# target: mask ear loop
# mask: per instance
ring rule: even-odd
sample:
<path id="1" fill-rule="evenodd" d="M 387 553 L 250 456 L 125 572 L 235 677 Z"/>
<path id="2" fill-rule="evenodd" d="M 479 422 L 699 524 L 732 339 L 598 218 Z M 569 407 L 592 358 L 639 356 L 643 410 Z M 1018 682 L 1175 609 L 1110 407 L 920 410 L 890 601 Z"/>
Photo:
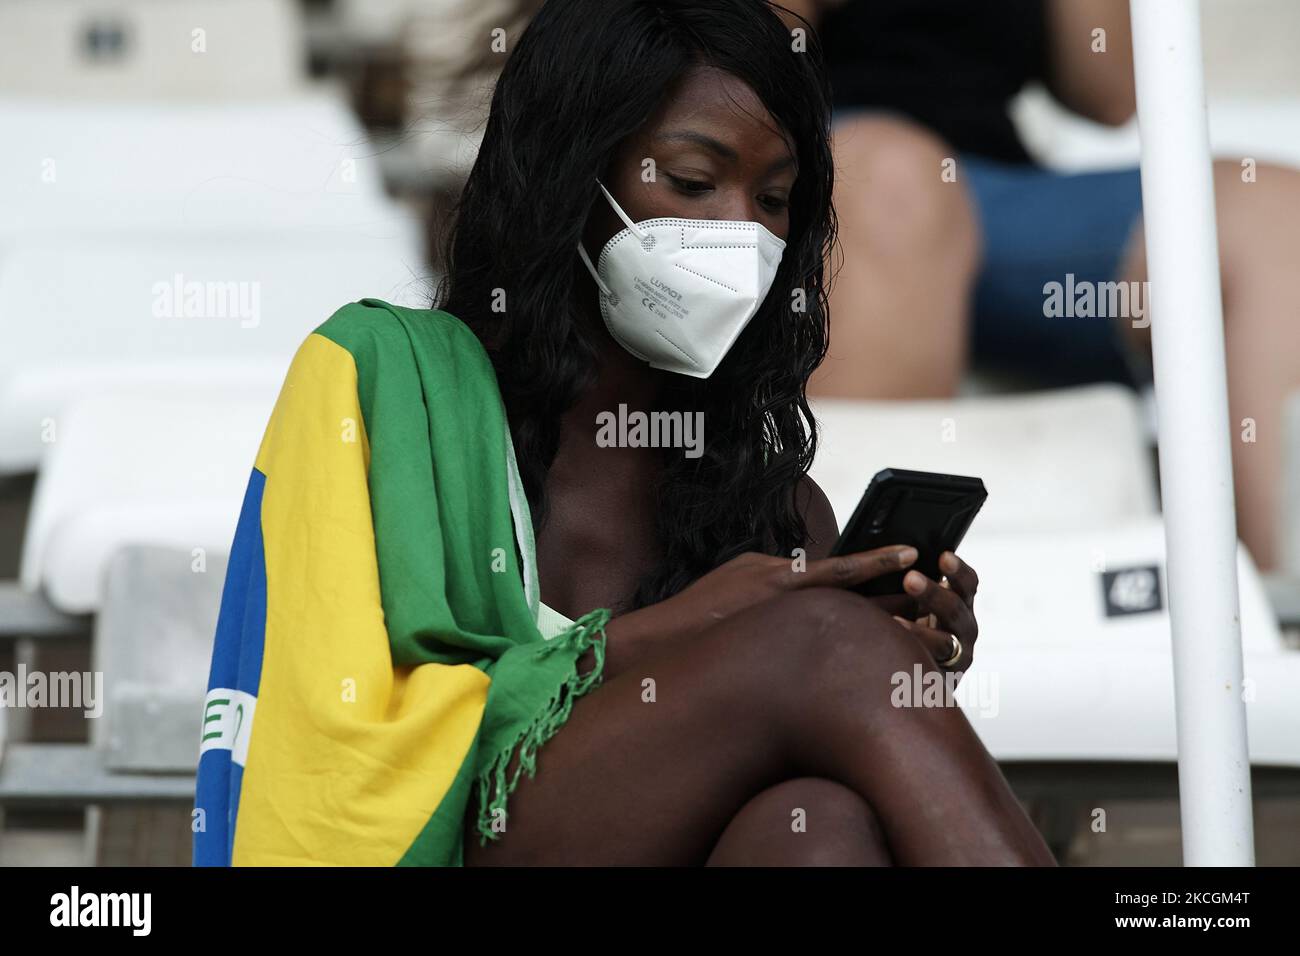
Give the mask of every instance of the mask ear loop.
<path id="1" fill-rule="evenodd" d="M 610 289 L 598 274 L 583 246 L 581 242 L 577 246 L 578 252 L 582 261 L 591 275 L 598 288 L 603 295 L 610 298 L 612 294 Z"/>
<path id="2" fill-rule="evenodd" d="M 637 238 L 643 242 L 646 238 L 647 234 L 640 229 L 636 223 L 631 220 L 602 183 L 597 179 L 597 183 L 605 197 L 624 224 Z"/>
<path id="3" fill-rule="evenodd" d="M 624 224 L 641 243 L 645 244 L 648 234 L 641 230 L 635 222 L 629 218 L 621 207 L 602 183 L 597 179 L 597 183 L 605 197 Z M 611 291 L 598 274 L 581 242 L 577 246 L 580 257 L 600 290 L 607 298 L 612 295 Z"/>

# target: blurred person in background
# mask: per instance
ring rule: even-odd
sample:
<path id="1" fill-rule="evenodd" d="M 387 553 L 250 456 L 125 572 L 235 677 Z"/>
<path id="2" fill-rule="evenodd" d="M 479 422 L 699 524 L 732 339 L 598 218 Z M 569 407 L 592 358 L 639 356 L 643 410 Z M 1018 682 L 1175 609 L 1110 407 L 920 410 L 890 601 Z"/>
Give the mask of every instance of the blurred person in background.
<path id="1" fill-rule="evenodd" d="M 821 29 L 834 99 L 835 202 L 843 257 L 832 287 L 830 353 L 809 387 L 814 396 L 873 399 L 952 397 L 969 363 L 1009 372 L 1049 387 L 1110 380 L 1140 387 L 1150 380 L 1150 318 L 1145 293 L 1133 285 L 1126 315 L 1050 313 L 1047 287 L 1097 290 L 1108 282 L 1140 283 L 1147 279 L 1138 168 L 1065 174 L 1036 165 L 1018 136 L 1008 106 L 1025 84 L 1038 80 L 1066 110 L 1112 127 L 1129 121 L 1136 109 L 1128 0 L 790 0 L 782 5 Z M 1300 248 L 1300 174 L 1290 168 L 1260 163 L 1253 178 L 1244 176 L 1240 159 L 1222 159 L 1214 167 L 1239 533 L 1259 565 L 1274 566 L 1281 471 L 1283 401 L 1300 380 L 1291 277 Z M 1240 441 L 1244 418 L 1253 420 L 1258 441 Z"/>

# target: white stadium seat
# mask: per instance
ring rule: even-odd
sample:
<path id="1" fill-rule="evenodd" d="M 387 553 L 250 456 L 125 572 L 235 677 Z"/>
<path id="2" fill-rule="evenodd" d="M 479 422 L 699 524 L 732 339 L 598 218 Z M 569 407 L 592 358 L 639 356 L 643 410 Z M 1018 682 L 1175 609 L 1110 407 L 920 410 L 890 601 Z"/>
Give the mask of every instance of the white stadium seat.
<path id="1" fill-rule="evenodd" d="M 400 235 L 411 217 L 386 197 L 377 159 L 360 125 L 339 96 L 315 93 L 294 98 L 234 104 L 204 104 L 48 102 L 0 94 L 0 128 L 6 132 L 0 157 L 0 261 L 26 237 L 145 232 L 216 231 L 240 236 L 256 231 L 297 231 L 342 239 Z"/>
<path id="2" fill-rule="evenodd" d="M 108 674 L 102 719 L 92 721 L 92 743 L 103 753 L 105 767 L 111 771 L 193 773 L 198 759 L 199 727 L 227 561 L 224 553 L 209 554 L 199 563 L 188 550 L 131 545 L 118 549 L 105 570 L 105 600 L 95 622 L 93 670 Z"/>
<path id="3" fill-rule="evenodd" d="M 1099 529 L 1067 532 L 996 532 L 974 526 L 961 553 L 980 574 L 978 652 L 959 697 L 976 730 L 993 755 L 1003 761 L 1128 761 L 1173 762 L 1176 758 L 1171 647 L 1163 525 L 1157 517 Z M 1300 696 L 1300 653 L 1284 646 L 1258 574 L 1244 549 L 1239 549 L 1238 567 L 1251 760 L 1258 765 L 1300 767 Z M 980 691 L 992 696 L 981 704 Z"/>
<path id="4" fill-rule="evenodd" d="M 1118 386 L 1101 385 L 1047 392 L 920 402 L 816 401 L 813 406 L 824 440 L 812 472 L 844 526 L 872 475 L 885 466 L 981 476 L 990 495 L 959 551 L 979 573 L 979 652 L 958 697 L 989 751 L 1001 761 L 1173 761 L 1177 759 L 1163 525 L 1157 509 L 1154 472 L 1138 397 Z M 1243 648 L 1253 696 L 1248 709 L 1252 762 L 1300 768 L 1300 697 L 1300 653 L 1285 647 L 1255 567 L 1242 548 L 1239 555 Z"/>
<path id="5" fill-rule="evenodd" d="M 128 97 L 198 101 L 222 98 L 281 96 L 297 92 L 304 83 L 306 62 L 300 15 L 295 0 L 6 0 L 0 4 L 0 88 L 15 94 L 99 100 Z"/>
<path id="6" fill-rule="evenodd" d="M 71 614 L 97 611 L 103 602 L 106 568 L 122 547 L 137 544 L 166 546 L 187 552 L 228 552 L 246 486 L 278 389 L 273 387 L 254 392 L 222 390 L 98 395 L 77 403 L 64 413 L 58 440 L 50 445 L 38 477 L 22 555 L 21 582 L 28 591 L 43 591 L 53 605 Z"/>
<path id="7" fill-rule="evenodd" d="M 354 236 L 279 236 L 267 234 L 241 238 L 221 236 L 147 237 L 31 243 L 0 263 L 0 337 L 7 345 L 0 355 L 0 474 L 33 471 L 44 448 L 57 433 L 64 401 L 121 384 L 139 383 L 163 401 L 188 394 L 193 385 L 229 383 L 232 388 L 280 379 L 301 340 L 340 306 L 370 295 L 407 305 L 426 305 L 428 287 L 416 238 L 386 240 Z M 190 291 L 203 291 L 204 303 L 189 299 Z"/>
<path id="8" fill-rule="evenodd" d="M 983 479 L 990 496 L 975 524 L 978 530 L 1071 530 L 1116 523 L 1156 514 L 1155 479 L 1143 427 L 1140 403 L 1130 390 L 1110 384 L 1054 391 L 915 402 L 814 400 L 812 407 L 821 429 L 821 443 L 811 474 L 828 496 L 842 527 L 846 523 L 873 473 L 887 467 L 975 475 Z"/>

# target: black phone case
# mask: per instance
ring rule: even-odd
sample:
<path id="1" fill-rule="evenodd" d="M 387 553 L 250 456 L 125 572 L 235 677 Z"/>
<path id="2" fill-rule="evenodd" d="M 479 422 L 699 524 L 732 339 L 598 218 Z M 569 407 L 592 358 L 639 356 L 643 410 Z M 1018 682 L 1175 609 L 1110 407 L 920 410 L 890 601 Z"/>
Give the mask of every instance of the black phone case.
<path id="1" fill-rule="evenodd" d="M 937 581 L 943 577 L 938 565 L 940 554 L 957 548 L 987 497 L 985 486 L 980 478 L 886 468 L 875 475 L 831 553 L 835 555 L 864 551 L 891 545 L 911 545 L 919 551 L 918 560 L 909 568 L 865 582 L 853 589 L 868 596 L 903 593 L 902 580 L 907 571 L 915 569 Z"/>

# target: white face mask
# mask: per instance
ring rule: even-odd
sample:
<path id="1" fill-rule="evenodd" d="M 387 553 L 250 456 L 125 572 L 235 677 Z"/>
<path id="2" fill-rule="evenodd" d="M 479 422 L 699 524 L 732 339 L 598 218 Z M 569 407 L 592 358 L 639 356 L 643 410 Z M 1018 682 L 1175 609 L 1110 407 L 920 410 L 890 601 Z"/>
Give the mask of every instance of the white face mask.
<path id="1" fill-rule="evenodd" d="M 700 378 L 711 375 L 761 305 L 773 282 L 786 244 L 758 222 L 662 218 L 633 223 L 602 184 L 597 184 L 627 228 L 610 238 L 594 267 L 581 243 L 577 250 L 600 290 L 601 313 L 613 338 L 624 348 L 653 367 Z"/>

